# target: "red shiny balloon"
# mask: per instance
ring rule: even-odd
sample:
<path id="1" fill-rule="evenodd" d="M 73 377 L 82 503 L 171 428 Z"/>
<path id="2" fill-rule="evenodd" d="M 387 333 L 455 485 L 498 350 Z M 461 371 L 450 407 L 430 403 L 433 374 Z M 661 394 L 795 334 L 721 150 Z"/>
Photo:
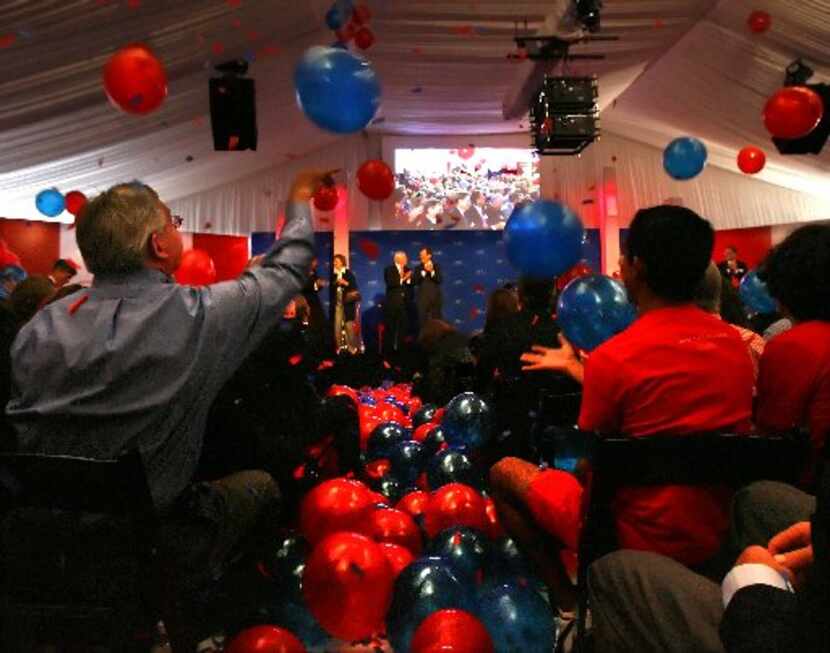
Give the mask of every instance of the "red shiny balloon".
<path id="1" fill-rule="evenodd" d="M 230 642 L 224 649 L 226 653 L 306 653 L 306 649 L 302 642 L 290 632 L 282 628 L 262 625 L 243 630 L 235 637 Z"/>
<path id="2" fill-rule="evenodd" d="M 465 611 L 453 609 L 443 609 L 435 612 L 428 616 L 418 627 L 413 636 L 410 649 L 411 653 L 494 653 L 494 646 L 490 635 L 485 627 L 476 617 Z"/>
<path id="3" fill-rule="evenodd" d="M 339 531 L 354 531 L 359 529 L 369 511 L 374 505 L 368 489 L 362 482 L 342 478 L 336 478 L 324 482 L 313 488 L 303 499 L 300 516 L 301 530 L 308 542 L 314 545 L 330 534 Z"/>
<path id="4" fill-rule="evenodd" d="M 402 546 L 386 542 L 383 542 L 379 544 L 392 570 L 395 580 L 400 572 L 413 562 L 415 558 L 410 550 Z"/>
<path id="5" fill-rule="evenodd" d="M 424 441 L 432 430 L 436 428 L 435 424 L 431 422 L 426 423 L 422 424 L 415 429 L 412 436 L 412 439 L 420 443 Z"/>
<path id="6" fill-rule="evenodd" d="M 327 397 L 346 396 L 352 400 L 356 407 L 360 407 L 359 396 L 356 390 L 344 385 L 332 385 L 328 390 L 326 394 Z"/>
<path id="7" fill-rule="evenodd" d="M 486 510 L 484 500 L 476 490 L 466 485 L 458 483 L 452 483 L 443 486 L 431 494 L 430 500 L 426 507 L 424 525 L 429 536 L 433 537 L 445 529 L 455 526 L 465 526 L 477 529 L 483 533 L 486 529 Z"/>
<path id="8" fill-rule="evenodd" d="M 339 196 L 336 187 L 332 186 L 321 186 L 316 192 L 313 197 L 314 207 L 321 211 L 331 211 L 336 208 L 339 200 Z"/>
<path id="9" fill-rule="evenodd" d="M 381 424 L 381 420 L 378 418 L 373 416 L 371 417 L 361 417 L 359 422 L 360 438 L 360 446 L 362 451 L 366 451 L 371 434 L 377 426 Z"/>
<path id="10" fill-rule="evenodd" d="M 180 265 L 174 275 L 179 284 L 193 286 L 205 286 L 215 283 L 217 279 L 217 274 L 214 262 L 208 253 L 202 250 L 194 249 L 188 251 L 183 254 Z"/>
<path id="11" fill-rule="evenodd" d="M 471 146 L 466 147 L 458 148 L 458 156 L 463 160 L 469 160 L 474 156 L 475 152 L 475 147 Z"/>
<path id="12" fill-rule="evenodd" d="M 349 641 L 366 639 L 384 630 L 384 619 L 390 604 L 393 586 L 393 573 L 385 555 L 379 545 L 367 537 L 353 532 L 338 532 L 327 537 L 316 546 L 307 561 L 302 581 L 304 599 L 310 611 L 324 629 L 335 637 Z"/>
<path id="13" fill-rule="evenodd" d="M 747 22 L 750 30 L 754 33 L 763 33 L 769 30 L 771 26 L 772 19 L 769 13 L 761 10 L 754 10 L 749 16 Z"/>
<path id="14" fill-rule="evenodd" d="M 376 416 L 383 422 L 393 422 L 404 426 L 406 420 L 402 411 L 394 405 L 384 402 L 376 407 Z"/>
<path id="15" fill-rule="evenodd" d="M 358 187 L 366 196 L 373 200 L 382 201 L 390 197 L 395 188 L 395 180 L 393 172 L 385 162 L 380 160 L 368 160 L 359 169 L 357 174 L 358 180 Z"/>
<path id="16" fill-rule="evenodd" d="M 354 39 L 356 46 L 362 50 L 368 50 L 375 42 L 375 37 L 372 31 L 368 27 L 363 27 L 355 33 Z"/>
<path id="17" fill-rule="evenodd" d="M 739 169 L 746 174 L 755 174 L 759 172 L 764 168 L 766 161 L 765 153 L 759 148 L 752 146 L 747 146 L 740 150 L 737 159 Z"/>
<path id="18" fill-rule="evenodd" d="M 413 491 L 403 496 L 396 505 L 396 509 L 403 511 L 407 513 L 414 518 L 420 517 L 424 514 L 430 499 L 430 494 L 425 491 Z"/>
<path id="19" fill-rule="evenodd" d="M 380 508 L 371 512 L 360 532 L 378 542 L 390 543 L 405 547 L 417 557 L 422 552 L 423 544 L 420 530 L 412 518 L 408 513 L 401 510 L 390 508 Z"/>
<path id="20" fill-rule="evenodd" d="M 87 198 L 84 193 L 77 191 L 70 191 L 65 196 L 65 200 L 66 210 L 72 215 L 77 216 L 86 204 L 87 202 Z"/>
<path id="21" fill-rule="evenodd" d="M 388 459 L 382 458 L 384 459 L 379 459 L 368 462 L 364 467 L 364 473 L 368 479 L 375 480 L 379 480 L 389 472 L 391 468 L 391 464 Z"/>
<path id="22" fill-rule="evenodd" d="M 147 114 L 158 108 L 167 96 L 167 78 L 163 65 L 153 54 L 148 47 L 142 44 L 134 44 L 122 48 L 111 57 L 105 66 L 103 73 L 103 79 L 105 91 L 110 100 L 115 106 L 128 113 L 139 114 Z"/>
<path id="23" fill-rule="evenodd" d="M 496 507 L 492 499 L 488 497 L 485 501 L 485 513 L 486 519 L 485 534 L 491 539 L 495 540 L 507 536 L 500 522 Z"/>
<path id="24" fill-rule="evenodd" d="M 789 140 L 801 138 L 813 131 L 820 122 L 824 113 L 824 107 L 822 99 L 815 91 L 803 86 L 791 86 L 780 89 L 767 101 L 763 113 L 764 126 L 772 136 Z"/>
<path id="25" fill-rule="evenodd" d="M 556 281 L 556 288 L 560 291 L 564 289 L 572 280 L 593 274 L 593 270 L 587 262 L 581 261 L 573 267 L 558 277 Z"/>
<path id="26" fill-rule="evenodd" d="M 435 413 L 432 420 L 431 420 L 433 424 L 441 424 L 444 415 L 446 410 L 444 407 L 440 407 Z"/>

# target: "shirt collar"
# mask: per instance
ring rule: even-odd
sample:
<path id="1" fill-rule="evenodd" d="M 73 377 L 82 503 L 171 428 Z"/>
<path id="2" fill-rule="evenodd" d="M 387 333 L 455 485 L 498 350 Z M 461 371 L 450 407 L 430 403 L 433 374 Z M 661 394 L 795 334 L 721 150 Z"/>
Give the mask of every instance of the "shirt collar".
<path id="1" fill-rule="evenodd" d="M 93 280 L 93 287 L 97 289 L 118 291 L 119 289 L 136 288 L 145 287 L 160 284 L 170 284 L 175 283 L 175 280 L 164 272 L 159 270 L 148 268 L 142 268 L 141 270 L 125 273 L 101 274 L 96 274 Z"/>

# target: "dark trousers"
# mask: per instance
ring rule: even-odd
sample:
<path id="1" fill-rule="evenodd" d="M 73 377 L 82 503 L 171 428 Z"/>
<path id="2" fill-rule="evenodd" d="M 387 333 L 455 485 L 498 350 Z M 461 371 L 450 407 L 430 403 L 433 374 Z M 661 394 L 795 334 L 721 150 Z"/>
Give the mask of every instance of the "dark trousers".
<path id="1" fill-rule="evenodd" d="M 407 334 L 408 322 L 405 302 L 396 298 L 392 301 L 387 300 L 384 309 L 384 319 L 385 327 L 383 349 L 385 353 L 399 351 Z"/>
<path id="2" fill-rule="evenodd" d="M 442 298 L 440 293 L 428 292 L 421 292 L 417 298 L 417 308 L 419 325 L 422 330 L 427 321 L 431 319 L 442 320 Z"/>
<path id="3" fill-rule="evenodd" d="M 613 653 L 723 653 L 723 648 L 718 631 L 723 612 L 721 588 L 719 583 L 693 571 L 671 559 L 650 552 L 630 551 L 617 551 L 602 558 L 590 566 L 588 579 L 589 603 L 591 610 L 591 633 L 595 651 Z M 815 498 L 787 485 L 760 481 L 736 493 L 733 501 L 732 528 L 729 546 L 737 555 L 748 545 L 767 546 L 770 538 L 795 523 L 808 520 L 815 508 Z"/>

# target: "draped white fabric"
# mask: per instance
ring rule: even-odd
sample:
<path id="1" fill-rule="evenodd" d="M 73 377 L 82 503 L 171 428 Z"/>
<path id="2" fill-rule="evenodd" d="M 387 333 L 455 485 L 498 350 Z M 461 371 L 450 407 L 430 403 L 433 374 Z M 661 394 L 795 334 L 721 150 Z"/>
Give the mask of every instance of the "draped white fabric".
<path id="1" fill-rule="evenodd" d="M 334 40 L 322 21 L 331 0 L 175 0 L 143 0 L 132 10 L 125 0 L 7 0 L 0 4 L 0 39 L 11 34 L 13 42 L 0 51 L 0 216 L 39 219 L 32 198 L 45 187 L 94 193 L 116 182 L 138 178 L 154 186 L 186 219 L 186 229 L 238 234 L 272 228 L 292 172 L 301 164 L 343 167 L 353 188 L 355 170 L 364 157 L 379 155 L 378 141 L 358 136 L 342 138 L 315 129 L 296 108 L 292 79 L 293 65 L 305 47 Z M 828 217 L 825 197 L 830 176 L 830 147 L 820 156 L 783 157 L 776 154 L 758 116 L 765 100 L 781 83 L 786 63 L 802 55 L 816 71 L 816 81 L 827 81 L 830 70 L 830 0 L 604 0 L 603 34 L 619 35 L 620 40 L 579 46 L 581 52 L 607 54 L 606 61 L 574 63 L 570 72 L 599 74 L 605 138 L 580 159 L 554 161 L 560 175 L 545 180 L 545 187 L 559 185 L 579 203 L 615 150 L 622 216 L 630 205 L 679 196 L 722 226 L 747 226 Z M 383 106 L 370 134 L 458 134 L 466 142 L 472 135 L 525 132 L 527 119 L 503 120 L 503 104 L 528 75 L 528 65 L 509 62 L 515 23 L 539 30 L 555 4 L 548 0 L 370 0 L 377 43 L 368 53 L 383 82 Z M 260 141 L 258 152 L 213 153 L 208 114 L 207 82 L 212 64 L 247 55 L 257 57 L 250 74 L 256 79 Z M 167 65 L 171 92 L 161 109 L 146 118 L 120 114 L 107 103 L 99 74 L 110 53 L 134 40 L 148 43 Z M 710 166 L 698 180 L 679 185 L 666 178 L 659 165 L 659 151 L 639 146 L 637 141 L 660 149 L 672 138 L 683 133 L 703 138 L 710 150 Z M 716 169 L 735 170 L 735 152 L 747 143 L 764 147 L 770 159 L 761 177 L 767 184 Z M 378 207 L 350 192 L 350 220 L 356 228 L 376 225 Z M 748 13 L 755 8 L 771 12 L 774 26 L 766 35 L 751 35 L 745 26 Z"/>

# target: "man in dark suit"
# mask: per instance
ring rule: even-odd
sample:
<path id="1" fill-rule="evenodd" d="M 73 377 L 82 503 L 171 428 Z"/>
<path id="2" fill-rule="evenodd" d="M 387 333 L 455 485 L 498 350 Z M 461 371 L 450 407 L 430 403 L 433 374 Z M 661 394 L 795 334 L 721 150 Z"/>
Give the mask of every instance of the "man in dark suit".
<path id="1" fill-rule="evenodd" d="M 442 280 L 440 268 L 433 260 L 432 250 L 428 247 L 424 247 L 419 254 L 421 264 L 415 270 L 413 281 L 417 288 L 416 302 L 420 329 L 422 329 L 429 319 L 442 319 L 442 299 L 441 286 Z"/>
<path id="2" fill-rule="evenodd" d="M 384 272 L 384 278 L 386 286 L 386 298 L 384 304 L 384 317 L 385 329 L 383 349 L 385 353 L 395 352 L 399 351 L 407 331 L 407 296 L 412 286 L 412 271 L 407 265 L 408 260 L 405 252 L 399 251 L 394 254 L 394 264 L 386 268 Z"/>
<path id="3" fill-rule="evenodd" d="M 738 287 L 742 279 L 747 273 L 749 269 L 747 264 L 737 258 L 737 248 L 733 245 L 725 248 L 724 253 L 724 260 L 718 263 L 718 268 L 723 276 L 731 283 L 733 287 Z"/>
<path id="4" fill-rule="evenodd" d="M 485 213 L 485 195 L 480 191 L 476 190 L 471 193 L 470 198 L 471 205 L 465 212 L 464 217 L 467 229 L 489 229 L 488 224 L 487 217 Z"/>

